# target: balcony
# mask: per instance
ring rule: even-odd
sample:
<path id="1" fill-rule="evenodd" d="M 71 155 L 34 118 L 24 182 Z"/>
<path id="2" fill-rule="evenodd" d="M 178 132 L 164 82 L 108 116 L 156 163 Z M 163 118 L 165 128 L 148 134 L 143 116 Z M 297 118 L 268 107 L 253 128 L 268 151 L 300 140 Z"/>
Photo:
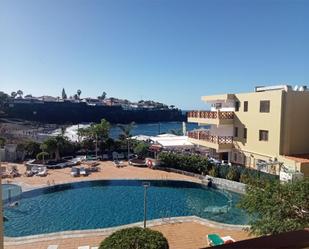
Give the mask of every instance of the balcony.
<path id="1" fill-rule="evenodd" d="M 233 136 L 225 136 L 211 135 L 209 131 L 208 130 L 204 130 L 202 131 L 192 131 L 188 132 L 189 141 L 195 144 L 196 144 L 210 148 L 216 149 L 217 152 L 222 152 L 229 151 L 233 146 Z"/>
<path id="2" fill-rule="evenodd" d="M 219 111 L 194 111 L 188 112 L 187 116 L 188 118 L 188 122 L 198 123 L 203 124 L 225 125 L 228 125 L 233 124 L 234 116 L 234 112 L 228 111 L 222 111 L 222 112 L 218 110 Z"/>

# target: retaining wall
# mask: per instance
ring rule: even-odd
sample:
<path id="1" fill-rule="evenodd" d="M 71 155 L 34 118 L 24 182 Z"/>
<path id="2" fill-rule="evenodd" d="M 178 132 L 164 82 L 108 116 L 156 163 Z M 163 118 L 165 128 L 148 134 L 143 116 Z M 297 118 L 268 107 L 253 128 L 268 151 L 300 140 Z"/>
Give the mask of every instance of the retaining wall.
<path id="1" fill-rule="evenodd" d="M 242 194 L 244 194 L 246 190 L 246 184 L 229 180 L 222 178 L 218 178 L 207 175 L 205 176 L 202 175 L 184 171 L 178 169 L 161 167 L 155 167 L 155 169 L 162 170 L 169 172 L 172 172 L 189 176 L 197 178 L 202 181 L 203 184 L 208 184 L 208 179 L 211 179 L 212 183 L 212 187 L 220 189 L 223 189 L 231 191 Z"/>

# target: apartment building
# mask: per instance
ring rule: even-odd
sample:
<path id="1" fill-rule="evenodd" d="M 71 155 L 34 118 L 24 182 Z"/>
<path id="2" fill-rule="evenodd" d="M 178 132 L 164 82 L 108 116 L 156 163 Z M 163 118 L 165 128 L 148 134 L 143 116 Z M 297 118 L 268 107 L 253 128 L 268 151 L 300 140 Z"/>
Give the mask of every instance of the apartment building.
<path id="1" fill-rule="evenodd" d="M 254 92 L 246 93 L 214 95 L 212 96 L 203 96 L 202 100 L 211 105 L 211 111 L 193 111 L 188 113 L 188 122 L 195 122 L 201 125 L 209 125 L 209 129 L 202 129 L 189 132 L 188 135 L 191 142 L 198 145 L 208 147 L 210 155 L 220 160 L 225 160 L 232 163 L 269 172 L 267 173 L 278 174 L 284 169 L 294 172 L 302 172 L 307 178 L 309 175 L 309 92 L 305 86 L 293 88 L 287 85 L 279 85 L 281 86 L 256 87 Z"/>

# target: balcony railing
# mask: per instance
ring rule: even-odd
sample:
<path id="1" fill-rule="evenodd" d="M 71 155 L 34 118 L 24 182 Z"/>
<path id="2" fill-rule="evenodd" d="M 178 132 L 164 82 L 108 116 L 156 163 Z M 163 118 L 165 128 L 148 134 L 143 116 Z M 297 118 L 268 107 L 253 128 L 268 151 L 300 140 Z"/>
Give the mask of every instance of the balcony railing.
<path id="1" fill-rule="evenodd" d="M 190 111 L 192 112 L 188 112 L 187 116 L 189 117 L 187 118 L 197 118 L 214 119 L 233 119 L 234 117 L 234 112 L 226 111 L 223 112 L 219 111 Z"/>
<path id="2" fill-rule="evenodd" d="M 233 136 L 223 136 L 211 135 L 210 136 L 209 131 L 191 131 L 189 132 L 188 133 L 188 137 L 191 138 L 195 139 L 202 140 L 213 143 L 218 144 L 232 144 L 233 142 Z"/>

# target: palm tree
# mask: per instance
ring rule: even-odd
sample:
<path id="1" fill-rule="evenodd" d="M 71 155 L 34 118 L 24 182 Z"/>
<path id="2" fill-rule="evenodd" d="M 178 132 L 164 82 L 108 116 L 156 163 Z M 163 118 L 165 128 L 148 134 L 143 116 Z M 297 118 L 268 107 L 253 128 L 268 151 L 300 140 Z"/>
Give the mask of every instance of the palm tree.
<path id="1" fill-rule="evenodd" d="M 19 94 L 19 98 L 22 98 L 23 92 L 22 90 L 18 90 L 17 93 L 18 96 Z"/>
<path id="2" fill-rule="evenodd" d="M 55 137 L 51 137 L 45 140 L 41 146 L 41 148 L 43 151 L 47 151 L 51 156 L 54 155 L 55 155 L 55 159 L 56 161 L 60 160 L 60 151 L 62 151 L 64 147 L 66 142 L 66 138 L 64 136 L 60 135 L 59 135 Z"/>
<path id="3" fill-rule="evenodd" d="M 37 160 L 42 160 L 43 161 L 43 165 L 45 165 L 45 158 L 49 156 L 49 154 L 47 152 L 43 151 L 39 153 L 38 153 L 36 157 Z"/>
<path id="4" fill-rule="evenodd" d="M 96 124 L 92 124 L 90 127 L 84 128 L 79 129 L 78 132 L 79 136 L 80 136 L 86 139 L 86 140 L 90 140 L 95 141 L 95 148 L 96 156 L 97 158 L 98 145 L 98 141 L 100 141 L 102 143 L 106 141 L 109 137 L 110 123 L 104 119 L 102 119 L 100 123 Z"/>
<path id="5" fill-rule="evenodd" d="M 78 100 L 79 98 L 80 100 L 80 96 L 82 92 L 79 88 L 77 91 Z"/>
<path id="6" fill-rule="evenodd" d="M 125 125 L 119 124 L 118 127 L 120 128 L 122 132 L 119 137 L 121 141 L 122 140 L 124 143 L 126 140 L 127 144 L 127 157 L 129 161 L 130 144 L 130 139 L 132 136 L 131 131 L 132 133 L 133 127 L 134 129 L 135 122 L 131 122 L 130 124 Z"/>

